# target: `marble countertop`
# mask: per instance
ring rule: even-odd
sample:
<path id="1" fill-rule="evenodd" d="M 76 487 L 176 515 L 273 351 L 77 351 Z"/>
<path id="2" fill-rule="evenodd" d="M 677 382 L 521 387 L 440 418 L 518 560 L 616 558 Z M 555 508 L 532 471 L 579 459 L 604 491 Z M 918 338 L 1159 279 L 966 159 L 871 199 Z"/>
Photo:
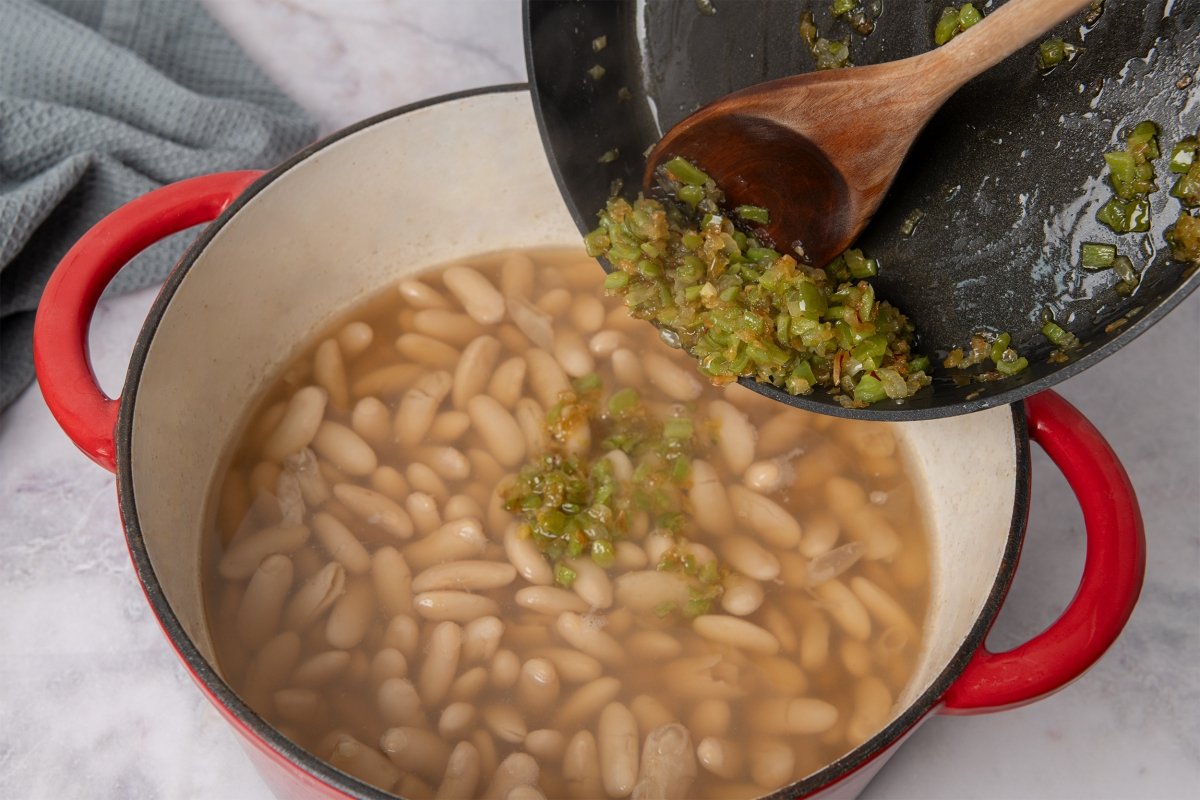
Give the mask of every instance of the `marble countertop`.
<path id="1" fill-rule="evenodd" d="M 232 731 L 197 690 L 158 630 L 129 563 L 118 518 L 113 478 L 77 452 L 53 422 L 38 391 L 33 387 L 0 417 L 0 771 L 0 798 L 269 798 L 269 794 L 243 754 Z M 1200 778 L 1200 364 L 1196 356 L 1200 297 L 1193 297 L 1147 334 L 1098 366 L 1059 387 L 1102 430 L 1124 461 L 1142 502 L 1148 541 L 1147 577 L 1140 604 L 1121 639 L 1086 676 L 1055 696 L 1018 710 L 971 718 L 935 718 L 917 732 L 867 789 L 867 798 L 1195 798 Z M 518 0 L 202 0 L 259 62 L 330 131 L 378 111 L 452 90 L 525 80 Z M 1016 582 L 990 639 L 992 649 L 1008 649 L 1035 634 L 1054 618 L 1071 597 L 1083 564 L 1082 517 L 1064 481 L 1038 451 L 1030 528 Z M 147 291 L 101 303 L 90 336 L 96 371 L 108 392 L 118 391 L 132 344 L 154 293 Z"/>

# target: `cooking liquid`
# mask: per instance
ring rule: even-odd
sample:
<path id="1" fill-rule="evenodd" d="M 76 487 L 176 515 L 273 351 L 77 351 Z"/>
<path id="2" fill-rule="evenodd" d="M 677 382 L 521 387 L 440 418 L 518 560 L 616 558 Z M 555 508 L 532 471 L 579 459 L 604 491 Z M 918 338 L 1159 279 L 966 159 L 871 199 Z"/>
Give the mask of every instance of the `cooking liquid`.
<path id="1" fill-rule="evenodd" d="M 436 268 L 377 294 L 306 344 L 270 386 L 234 448 L 210 511 L 209 534 L 220 542 L 204 565 L 209 618 L 222 673 L 253 709 L 298 744 L 368 783 L 409 797 L 472 796 L 546 797 L 755 797 L 809 775 L 872 736 L 893 716 L 893 704 L 913 673 L 928 603 L 929 562 L 922 520 L 900 451 L 887 425 L 837 419 L 784 408 L 736 385 L 714 388 L 701 379 L 688 356 L 663 344 L 652 325 L 629 319 L 618 301 L 603 297 L 601 270 L 575 250 L 545 250 L 485 255 L 452 274 Z M 557 387 L 594 370 L 607 395 L 630 386 L 663 417 L 681 404 L 717 438 L 697 448 L 717 480 L 691 495 L 705 513 L 682 530 L 698 563 L 715 557 L 732 573 L 721 596 L 698 622 L 652 598 L 679 575 L 655 570 L 660 552 L 671 543 L 635 514 L 610 569 L 582 567 L 571 590 L 550 584 L 548 566 L 498 499 L 516 471 L 544 448 L 542 423 Z"/>

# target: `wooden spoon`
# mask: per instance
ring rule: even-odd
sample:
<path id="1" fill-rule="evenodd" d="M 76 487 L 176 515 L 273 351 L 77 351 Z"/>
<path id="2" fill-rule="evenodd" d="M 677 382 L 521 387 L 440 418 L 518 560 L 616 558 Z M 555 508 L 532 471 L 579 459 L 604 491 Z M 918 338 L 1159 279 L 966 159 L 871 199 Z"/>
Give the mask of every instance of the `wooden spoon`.
<path id="1" fill-rule="evenodd" d="M 800 249 L 811 263 L 823 266 L 854 241 L 878 207 L 913 142 L 930 118 L 959 87 L 1086 6 L 1091 0 L 1009 0 L 1003 6 L 943 46 L 923 54 L 891 63 L 814 72 L 759 84 L 716 100 L 672 127 L 650 153 L 642 182 L 647 191 L 656 185 L 655 168 L 677 155 L 695 163 L 721 186 L 731 207 L 743 204 L 762 206 L 770 210 L 770 223 L 763 228 L 774 244 Z"/>

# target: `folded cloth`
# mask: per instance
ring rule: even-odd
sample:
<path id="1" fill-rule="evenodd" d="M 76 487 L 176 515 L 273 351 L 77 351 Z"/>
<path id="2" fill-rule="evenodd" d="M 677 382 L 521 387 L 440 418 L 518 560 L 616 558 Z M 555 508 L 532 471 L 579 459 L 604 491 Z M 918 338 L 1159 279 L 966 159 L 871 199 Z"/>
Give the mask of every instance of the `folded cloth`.
<path id="1" fill-rule="evenodd" d="M 31 340 L 34 311 L 50 272 L 73 243 L 103 216 L 120 205 L 163 184 L 204 173 L 272 165 L 314 138 L 315 128 L 300 109 L 281 93 L 195 0 L 0 0 L 0 411 L 33 379 Z M 131 291 L 161 281 L 195 235 L 185 232 L 156 245 L 125 268 L 109 288 L 114 292 Z"/>

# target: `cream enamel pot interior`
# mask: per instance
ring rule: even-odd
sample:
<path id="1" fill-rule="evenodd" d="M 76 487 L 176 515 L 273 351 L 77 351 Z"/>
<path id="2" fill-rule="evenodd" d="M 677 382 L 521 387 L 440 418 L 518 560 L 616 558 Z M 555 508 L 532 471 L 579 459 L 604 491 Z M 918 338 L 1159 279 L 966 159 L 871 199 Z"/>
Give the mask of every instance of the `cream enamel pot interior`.
<path id="1" fill-rule="evenodd" d="M 86 454 L 117 474 L 120 507 L 134 565 L 151 605 L 170 641 L 200 686 L 238 731 L 267 781 L 281 797 L 386 796 L 294 746 L 247 707 L 222 679 L 206 630 L 201 584 L 202 525 L 214 475 L 260 390 L 302 341 L 349 305 L 410 273 L 466 255 L 515 247 L 578 244 L 578 234 L 547 165 L 525 87 L 501 87 L 420 104 L 371 119 L 318 143 L 270 173 L 232 173 L 184 181 L 132 202 L 100 223 L 65 257 L 43 296 L 35 330 L 35 355 L 41 389 L 58 421 Z M 894 425 L 926 502 L 935 565 L 926 652 L 890 723 L 868 742 L 778 796 L 854 797 L 911 730 L 932 712 L 968 713 L 1020 705 L 1055 691 L 1085 671 L 1113 641 L 1129 616 L 1141 585 L 1145 549 L 1137 504 L 1124 471 L 1095 429 L 1058 396 L 1044 395 L 1019 405 L 959 417 Z M 982 645 L 1015 571 L 1028 509 L 1029 456 L 1027 427 L 1063 470 L 1082 501 L 1088 531 L 1087 562 L 1079 591 L 1064 615 L 1042 635 L 1010 653 L 991 654 Z M 213 219 L 163 287 L 138 340 L 120 401 L 108 399 L 98 390 L 86 356 L 87 326 L 104 285 L 134 254 L 171 232 Z"/>

